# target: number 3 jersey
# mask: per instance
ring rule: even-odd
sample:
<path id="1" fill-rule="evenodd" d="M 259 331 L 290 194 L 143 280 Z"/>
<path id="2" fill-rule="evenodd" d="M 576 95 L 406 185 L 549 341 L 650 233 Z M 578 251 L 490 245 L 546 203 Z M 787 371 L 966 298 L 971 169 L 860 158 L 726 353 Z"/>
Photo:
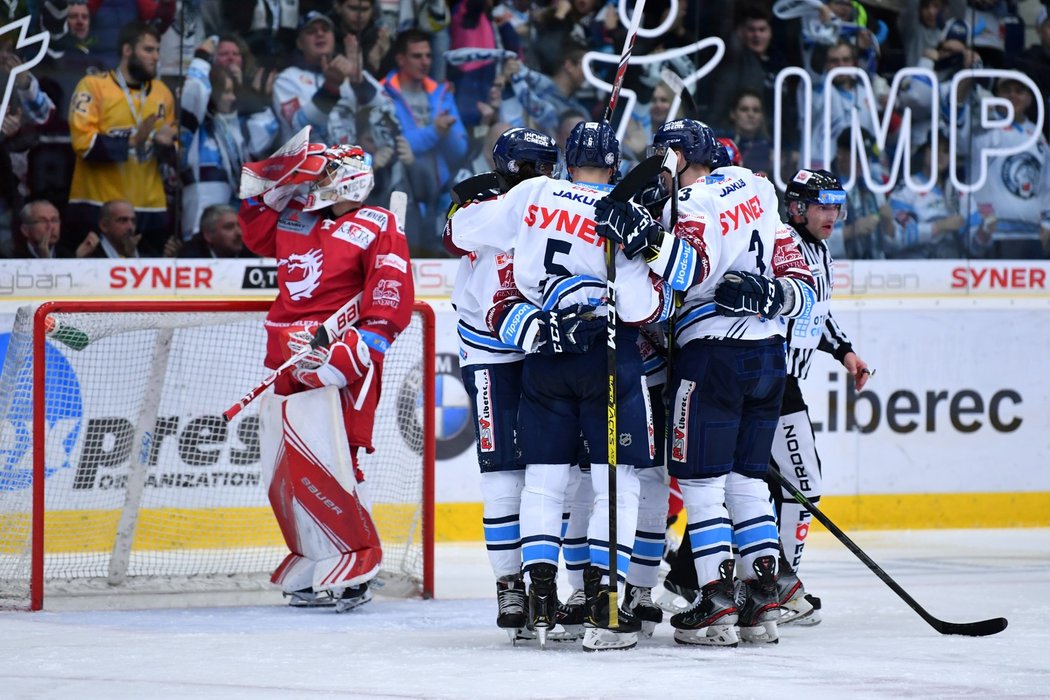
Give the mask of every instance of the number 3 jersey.
<path id="1" fill-rule="evenodd" d="M 654 260 L 651 264 L 660 270 L 670 265 L 684 273 L 674 276 L 676 290 L 686 288 L 686 295 L 675 322 L 675 339 L 679 347 L 694 339 L 759 340 L 783 334 L 781 323 L 767 321 L 758 316 L 730 317 L 718 314 L 714 300 L 715 290 L 727 272 L 740 271 L 793 280 L 794 304 L 782 312 L 789 317 L 800 314 L 813 303 L 813 278 L 799 250 L 791 228 L 780 220 L 776 191 L 769 181 L 745 168 L 733 166 L 722 168 L 680 190 L 678 197 L 678 219 L 673 234 L 688 245 L 666 250 L 680 259 L 674 261 Z M 670 202 L 663 212 L 663 226 L 670 229 Z M 691 284 L 680 284 L 680 280 L 691 280 Z"/>
<path id="2" fill-rule="evenodd" d="M 599 307 L 605 303 L 606 269 L 604 242 L 595 232 L 594 203 L 606 194 L 599 186 L 537 177 L 519 183 L 510 192 L 495 199 L 476 203 L 457 212 L 449 222 L 447 232 L 454 247 L 470 252 L 495 245 L 513 254 L 513 278 L 519 291 L 530 303 L 545 310 L 564 308 L 578 303 Z M 671 296 L 666 284 L 651 274 L 647 265 L 639 258 L 630 261 L 618 249 L 616 256 L 617 315 L 624 323 L 637 324 L 665 319 L 670 312 Z"/>

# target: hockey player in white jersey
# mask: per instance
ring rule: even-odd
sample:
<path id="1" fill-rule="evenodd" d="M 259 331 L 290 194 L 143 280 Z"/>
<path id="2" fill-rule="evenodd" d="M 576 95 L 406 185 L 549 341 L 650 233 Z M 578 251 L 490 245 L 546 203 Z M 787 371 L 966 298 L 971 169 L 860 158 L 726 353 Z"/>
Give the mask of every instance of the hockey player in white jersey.
<path id="1" fill-rule="evenodd" d="M 608 576 L 611 544 L 608 540 L 609 487 L 606 447 L 606 348 L 596 345 L 586 354 L 527 355 L 524 363 L 517 438 L 527 467 L 521 506 L 522 554 L 529 581 L 529 620 L 543 638 L 555 619 L 557 604 L 556 579 L 562 521 L 570 464 L 576 460 L 580 432 L 590 444 L 595 504 L 588 533 L 591 562 Z M 566 143 L 566 159 L 574 182 L 537 178 L 521 183 L 504 196 L 466 208 L 449 222 L 452 243 L 469 252 L 491 240 L 490 230 L 507 231 L 507 249 L 514 254 L 514 279 L 525 300 L 544 310 L 564 309 L 576 304 L 604 305 L 606 270 L 603 241 L 595 235 L 594 202 L 606 194 L 618 159 L 619 145 L 609 123 L 579 123 Z M 618 316 L 624 326 L 618 329 L 618 393 L 619 463 L 617 468 L 618 555 L 615 562 L 617 577 L 625 576 L 635 533 L 639 489 L 636 468 L 652 464 L 651 428 L 639 354 L 634 342 L 636 331 L 630 326 L 665 319 L 671 306 L 665 283 L 654 277 L 642 260 L 632 260 L 617 251 Z M 587 631 L 584 649 L 627 648 L 636 644 L 637 619 L 621 610 L 617 630 L 598 629 L 608 625 L 608 596 L 605 590 L 598 592 L 591 606 L 591 622 L 599 626 Z M 520 307 L 503 316 L 499 335 L 511 338 L 533 315 Z"/>
<path id="2" fill-rule="evenodd" d="M 681 164 L 676 221 L 670 221 L 675 208 L 670 202 L 658 223 L 640 206 L 603 200 L 596 207 L 599 235 L 619 243 L 628 257 L 645 259 L 653 270 L 686 296 L 675 323 L 670 433 L 668 442 L 669 472 L 678 479 L 688 513 L 688 530 L 702 595 L 696 606 L 671 618 L 677 641 L 688 644 L 736 645 L 738 624 L 746 641 L 776 642 L 778 603 L 775 577 L 779 546 L 775 517 L 764 481 L 785 381 L 784 339 L 777 316 L 797 317 L 814 301 L 813 279 L 787 226 L 780 221 L 775 190 L 766 179 L 733 165 L 707 125 L 687 118 L 664 124 L 654 136 L 655 149 L 675 149 Z M 733 593 L 734 564 L 745 584 L 746 599 L 738 609 Z M 735 543 L 741 562 L 731 558 Z"/>
<path id="3" fill-rule="evenodd" d="M 508 300 L 520 298 L 514 287 L 511 254 L 503 250 L 504 231 L 495 228 L 488 230 L 488 243 L 468 252 L 457 249 L 450 241 L 453 218 L 460 209 L 503 194 L 519 183 L 535 177 L 556 177 L 560 152 L 553 139 L 532 129 L 512 128 L 501 135 L 493 146 L 494 173 L 483 174 L 455 186 L 453 194 L 454 203 L 446 230 L 446 245 L 453 254 L 462 255 L 451 299 L 459 317 L 458 326 L 460 369 L 470 400 L 480 470 L 485 543 L 497 584 L 497 626 L 507 630 L 513 640 L 525 635 L 525 591 L 522 573 L 519 520 L 521 492 L 525 480 L 524 465 L 517 459 L 514 436 L 519 404 L 525 327 L 536 329 L 528 349 L 543 353 L 586 351 L 592 338 L 604 332 L 604 319 L 585 320 L 583 313 L 592 307 L 542 311 L 521 299 L 521 311 L 531 315 L 519 334 L 503 339 L 489 328 L 499 322 L 487 317 L 493 312 L 505 313 Z"/>

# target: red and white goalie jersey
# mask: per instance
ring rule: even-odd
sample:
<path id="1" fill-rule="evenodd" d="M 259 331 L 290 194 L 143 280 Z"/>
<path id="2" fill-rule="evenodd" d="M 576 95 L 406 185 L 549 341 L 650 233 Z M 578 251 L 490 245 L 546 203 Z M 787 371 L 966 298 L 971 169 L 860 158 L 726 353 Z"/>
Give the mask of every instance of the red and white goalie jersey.
<path id="1" fill-rule="evenodd" d="M 289 329 L 314 328 L 356 295 L 361 294 L 359 321 L 354 325 L 369 348 L 376 372 L 368 397 L 358 411 L 343 400 L 350 444 L 372 450 L 371 433 L 381 380 L 382 357 L 389 345 L 410 322 L 415 295 L 407 241 L 390 210 L 366 205 L 334 219 L 325 217 L 331 210 L 303 211 L 304 199 L 294 198 L 280 213 L 263 203 L 261 197 L 244 200 L 239 215 L 245 244 L 258 255 L 277 258 L 279 292 L 265 320 L 268 337 L 266 366 L 274 369 L 290 356 L 286 341 Z M 308 389 L 289 375 L 278 380 L 274 391 L 285 395 Z"/>
<path id="2" fill-rule="evenodd" d="M 743 167 L 731 166 L 721 168 L 680 191 L 678 200 L 679 212 L 674 234 L 696 250 L 697 281 L 687 290 L 683 304 L 676 314 L 675 335 L 678 346 L 698 338 L 713 339 L 758 340 L 783 334 L 781 324 L 766 321 L 757 315 L 741 317 L 724 316 L 718 313 L 714 299 L 715 290 L 729 271 L 744 271 L 793 281 L 794 303 L 781 314 L 792 318 L 813 304 L 813 278 L 788 225 L 780 220 L 776 191 L 768 180 Z M 665 208 L 662 224 L 669 229 L 670 207 L 669 203 Z"/>

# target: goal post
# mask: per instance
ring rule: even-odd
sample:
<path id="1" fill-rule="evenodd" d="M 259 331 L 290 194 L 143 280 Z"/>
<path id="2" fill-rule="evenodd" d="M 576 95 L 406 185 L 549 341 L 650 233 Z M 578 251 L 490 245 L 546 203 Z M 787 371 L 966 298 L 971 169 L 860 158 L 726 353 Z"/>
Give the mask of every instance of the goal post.
<path id="1" fill-rule="evenodd" d="M 258 405 L 252 404 L 227 425 L 220 414 L 264 375 L 265 334 L 262 323 L 270 301 L 60 301 L 19 309 L 0 377 L 0 608 L 41 610 L 45 596 L 135 593 L 195 593 L 274 590 L 267 577 L 287 553 L 263 486 L 258 435 Z M 416 301 L 410 325 L 392 345 L 384 360 L 382 394 L 375 422 L 375 453 L 360 456 L 385 553 L 376 591 L 391 595 L 433 595 L 434 361 L 435 327 L 433 309 Z"/>

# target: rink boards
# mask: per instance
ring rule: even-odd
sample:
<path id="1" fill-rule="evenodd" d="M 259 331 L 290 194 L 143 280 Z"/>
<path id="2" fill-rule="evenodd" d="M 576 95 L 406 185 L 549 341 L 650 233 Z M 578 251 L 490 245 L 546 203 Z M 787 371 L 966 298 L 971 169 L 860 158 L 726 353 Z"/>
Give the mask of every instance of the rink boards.
<path id="1" fill-rule="evenodd" d="M 838 262 L 833 313 L 877 376 L 857 395 L 838 364 L 822 354 L 803 385 L 822 458 L 825 483 L 824 509 L 845 528 L 1005 527 L 1050 525 L 1050 474 L 1043 467 L 1050 456 L 1050 375 L 1042 369 L 1050 332 L 1049 264 L 1037 262 L 972 263 L 962 261 Z M 266 260 L 121 261 L 0 261 L 0 324 L 8 331 L 18 306 L 55 298 L 272 298 L 276 264 Z M 437 541 L 481 539 L 480 497 L 467 397 L 459 378 L 454 313 L 447 302 L 457 261 L 425 260 L 414 263 L 418 296 L 432 300 L 437 311 Z M 275 533 L 264 500 L 251 512 L 267 545 Z M 49 512 L 50 522 L 86 515 L 74 508 Z M 230 488 L 220 480 L 200 479 L 194 488 Z"/>

